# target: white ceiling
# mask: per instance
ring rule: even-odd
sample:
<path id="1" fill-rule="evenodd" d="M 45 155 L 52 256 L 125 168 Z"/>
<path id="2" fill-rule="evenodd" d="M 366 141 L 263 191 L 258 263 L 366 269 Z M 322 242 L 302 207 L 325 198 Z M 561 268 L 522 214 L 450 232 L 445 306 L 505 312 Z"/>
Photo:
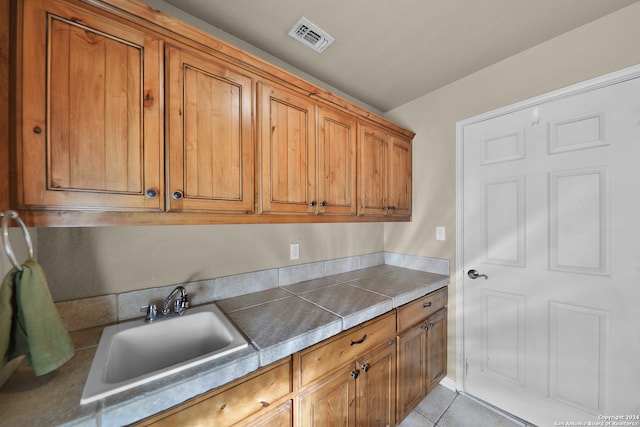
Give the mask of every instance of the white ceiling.
<path id="1" fill-rule="evenodd" d="M 639 0 L 313 0 L 165 0 L 170 4 L 236 37 L 245 41 L 383 112 L 387 111 L 494 63 L 633 3 Z M 302 15 L 337 39 L 324 53 L 320 54 L 288 36 L 288 32 Z"/>

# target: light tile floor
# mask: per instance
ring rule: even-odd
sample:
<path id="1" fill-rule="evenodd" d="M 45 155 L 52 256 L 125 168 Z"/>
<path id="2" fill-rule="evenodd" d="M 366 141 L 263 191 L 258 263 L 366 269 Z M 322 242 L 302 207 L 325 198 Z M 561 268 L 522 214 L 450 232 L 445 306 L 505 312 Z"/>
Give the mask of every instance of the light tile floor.
<path id="1" fill-rule="evenodd" d="M 532 425 L 497 411 L 476 401 L 462 394 L 457 393 L 439 384 L 398 427 L 489 427 L 534 427 Z"/>

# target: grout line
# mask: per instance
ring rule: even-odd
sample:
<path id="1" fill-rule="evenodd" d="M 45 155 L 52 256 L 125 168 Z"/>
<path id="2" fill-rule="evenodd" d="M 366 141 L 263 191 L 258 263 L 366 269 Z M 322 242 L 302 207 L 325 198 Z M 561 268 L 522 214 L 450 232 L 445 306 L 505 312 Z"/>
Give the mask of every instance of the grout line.
<path id="1" fill-rule="evenodd" d="M 447 412 L 450 408 L 454 402 L 460 395 L 460 393 L 456 391 L 456 396 L 454 397 L 446 408 L 434 423 L 434 427 L 438 427 L 437 426 L 439 422 Z"/>

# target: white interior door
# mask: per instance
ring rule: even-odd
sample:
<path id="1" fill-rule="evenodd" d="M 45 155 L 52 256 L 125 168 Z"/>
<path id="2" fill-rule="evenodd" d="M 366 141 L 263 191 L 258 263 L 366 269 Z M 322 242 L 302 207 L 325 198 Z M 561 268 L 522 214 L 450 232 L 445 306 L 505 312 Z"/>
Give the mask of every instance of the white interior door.
<path id="1" fill-rule="evenodd" d="M 463 344 L 464 391 L 540 426 L 556 426 L 566 422 L 605 421 L 602 416 L 625 416 L 640 426 L 640 397 L 640 147 L 640 77 L 617 84 L 558 98 L 506 114 L 460 126 L 463 154 L 462 186 Z M 470 269 L 487 277 L 469 278 Z"/>

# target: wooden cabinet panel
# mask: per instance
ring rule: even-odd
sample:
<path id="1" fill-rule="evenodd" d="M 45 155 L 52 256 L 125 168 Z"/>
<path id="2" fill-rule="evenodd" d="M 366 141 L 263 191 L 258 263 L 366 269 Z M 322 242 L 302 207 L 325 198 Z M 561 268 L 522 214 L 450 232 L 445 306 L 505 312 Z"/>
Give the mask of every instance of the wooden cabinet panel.
<path id="1" fill-rule="evenodd" d="M 162 42 L 140 31 L 103 16 L 64 3 L 35 0 L 24 3 L 22 83 L 22 128 L 18 143 L 19 175 L 22 187 L 18 194 L 20 207 L 29 207 L 77 209 L 106 208 L 117 210 L 158 210 L 162 209 L 163 170 L 161 90 Z"/>
<path id="2" fill-rule="evenodd" d="M 445 308 L 430 318 L 426 336 L 427 354 L 427 377 L 426 381 L 427 389 L 427 393 L 433 389 L 446 376 L 447 368 L 447 311 Z"/>
<path id="3" fill-rule="evenodd" d="M 426 335 L 424 332 L 423 325 L 418 325 L 401 334 L 398 338 L 398 351 L 397 396 L 397 403 L 398 421 L 404 420 L 409 414 L 425 397 L 427 388 L 425 383 L 426 375 Z"/>
<path id="4" fill-rule="evenodd" d="M 258 120 L 260 179 L 259 213 L 314 213 L 317 204 L 316 187 L 316 147 L 315 106 L 313 102 L 297 94 L 259 83 Z"/>
<path id="5" fill-rule="evenodd" d="M 365 426 L 391 426 L 395 424 L 396 414 L 396 344 L 393 340 L 388 346 L 363 359 L 359 363 L 360 374 L 357 380 L 359 402 L 356 414 L 358 425 Z"/>
<path id="6" fill-rule="evenodd" d="M 397 321 L 393 312 L 341 334 L 334 338 L 303 351 L 297 354 L 300 377 L 300 386 L 306 386 L 332 370 L 349 363 L 354 363 L 361 356 L 395 338 L 395 325 Z"/>
<path id="7" fill-rule="evenodd" d="M 444 287 L 421 298 L 398 308 L 398 334 L 404 331 L 409 327 L 421 322 L 447 305 L 448 297 L 448 288 Z"/>
<path id="8" fill-rule="evenodd" d="M 293 427 L 293 407 L 292 400 L 287 400 L 286 402 L 271 410 L 266 414 L 255 420 L 250 420 L 245 423 L 239 424 L 237 425 L 243 425 L 247 427 Z"/>
<path id="9" fill-rule="evenodd" d="M 353 375 L 355 371 L 353 365 L 349 364 L 333 374 L 327 376 L 308 389 L 298 394 L 297 399 L 298 412 L 296 425 L 308 427 L 355 427 L 356 413 L 356 381 Z"/>
<path id="10" fill-rule="evenodd" d="M 389 158 L 389 205 L 390 215 L 395 216 L 410 216 L 412 212 L 412 148 L 411 141 L 393 135 L 389 137 L 389 147 L 390 151 Z"/>
<path id="11" fill-rule="evenodd" d="M 364 215 L 383 216 L 387 214 L 387 187 L 388 183 L 387 178 L 387 135 L 383 130 L 363 125 L 359 125 L 359 166 L 358 164 L 359 171 L 358 175 L 359 183 L 359 200 L 358 215 Z"/>
<path id="12" fill-rule="evenodd" d="M 215 391 L 193 399 L 177 407 L 138 423 L 136 426 L 207 426 L 213 425 L 228 426 L 241 421 L 253 414 L 264 412 L 271 414 L 269 407 L 276 401 L 292 392 L 292 384 L 290 359 L 268 367 L 264 368 L 251 376 L 219 391 Z"/>
<path id="13" fill-rule="evenodd" d="M 167 102 L 169 162 L 169 206 L 171 211 L 194 210 L 252 213 L 253 209 L 253 186 L 252 99 L 252 79 L 238 70 L 202 53 L 196 53 L 169 46 L 167 50 Z"/>
<path id="14" fill-rule="evenodd" d="M 323 107 L 318 107 L 318 214 L 333 214 L 356 215 L 356 121 L 354 117 Z"/>

